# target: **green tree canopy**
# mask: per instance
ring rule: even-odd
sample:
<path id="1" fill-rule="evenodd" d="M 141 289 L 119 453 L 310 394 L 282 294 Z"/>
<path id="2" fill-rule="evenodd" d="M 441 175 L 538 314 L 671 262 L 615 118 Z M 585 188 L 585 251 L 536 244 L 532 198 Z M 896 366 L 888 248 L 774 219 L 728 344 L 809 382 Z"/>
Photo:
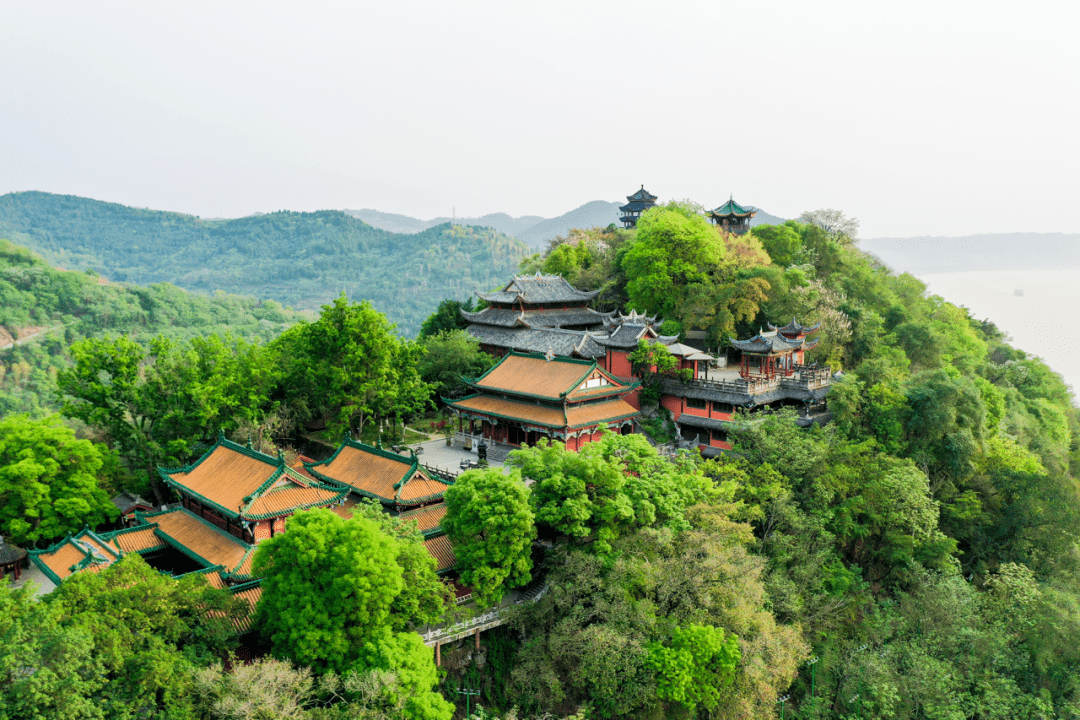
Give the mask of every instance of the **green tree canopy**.
<path id="1" fill-rule="evenodd" d="M 13 543 L 24 543 L 50 539 L 76 531 L 85 525 L 95 526 L 113 519 L 118 514 L 98 478 L 103 466 L 103 454 L 110 452 L 86 440 L 77 440 L 73 431 L 62 424 L 56 415 L 38 420 L 19 415 L 0 420 L 0 532 Z"/>
<path id="2" fill-rule="evenodd" d="M 461 311 L 471 312 L 475 310 L 472 297 L 464 302 L 452 299 L 445 299 L 441 301 L 435 311 L 423 321 L 420 327 L 418 339 L 422 340 L 428 337 L 447 332 L 465 329 L 469 323 L 461 314 Z"/>
<path id="3" fill-rule="evenodd" d="M 527 584 L 532 578 L 532 543 L 536 536 L 533 513 L 529 506 L 529 494 L 517 472 L 506 476 L 498 468 L 473 470 L 462 474 L 445 492 L 446 514 L 441 525 L 453 543 L 459 572 L 463 583 L 472 587 L 479 606 L 497 605 L 507 590 Z"/>
<path id="4" fill-rule="evenodd" d="M 314 419 L 325 421 L 336 433 L 351 429 L 361 430 L 365 421 L 373 415 L 390 416 L 411 414 L 424 408 L 430 394 L 430 387 L 420 380 L 415 366 L 421 351 L 416 343 L 401 340 L 394 333 L 394 326 L 367 302 L 352 303 L 342 294 L 330 305 L 324 306 L 317 322 L 300 324 L 286 331 L 274 344 L 285 370 L 283 393 L 294 413 L 303 420 Z"/>
<path id="5" fill-rule="evenodd" d="M 430 335 L 421 340 L 421 345 L 424 351 L 418 362 L 418 371 L 422 380 L 433 387 L 436 397 L 445 397 L 460 393 L 466 386 L 462 378 L 475 378 L 491 367 L 496 358 L 481 351 L 477 340 L 463 330 L 452 330 Z"/>

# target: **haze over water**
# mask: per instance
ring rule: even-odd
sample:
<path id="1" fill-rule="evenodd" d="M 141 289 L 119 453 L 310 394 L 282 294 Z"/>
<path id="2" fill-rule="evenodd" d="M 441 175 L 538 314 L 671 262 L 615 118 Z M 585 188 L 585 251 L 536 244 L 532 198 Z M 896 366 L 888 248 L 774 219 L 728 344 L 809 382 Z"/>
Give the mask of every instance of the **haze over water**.
<path id="1" fill-rule="evenodd" d="M 1012 345 L 1041 358 L 1073 388 L 1080 387 L 1080 329 L 1074 316 L 1080 300 L 1080 268 L 1071 267 L 1052 270 L 1007 270 L 917 274 L 927 284 L 929 292 L 937 295 L 954 304 L 966 306 L 977 319 L 989 319 L 1012 338 Z M 1016 296 L 1015 290 L 1023 290 L 1023 296 Z"/>

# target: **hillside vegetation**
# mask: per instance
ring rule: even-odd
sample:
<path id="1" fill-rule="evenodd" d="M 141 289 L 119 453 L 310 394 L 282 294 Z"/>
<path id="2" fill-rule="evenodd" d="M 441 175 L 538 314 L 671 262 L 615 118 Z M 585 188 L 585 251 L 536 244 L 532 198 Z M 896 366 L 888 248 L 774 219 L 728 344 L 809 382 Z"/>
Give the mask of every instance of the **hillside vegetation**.
<path id="1" fill-rule="evenodd" d="M 164 282 L 205 294 L 221 291 L 269 299 L 298 308 L 315 309 L 344 291 L 354 299 L 370 301 L 406 334 L 416 334 L 422 321 L 446 297 L 469 297 L 476 289 L 488 289 L 505 281 L 525 254 L 525 247 L 512 238 L 490 229 L 444 224 L 414 234 L 400 235 L 375 228 L 341 211 L 279 212 L 230 220 L 211 221 L 184 214 L 139 209 L 77 197 L 25 191 L 0 197 L 0 235 L 33 249 L 57 266 L 76 270 L 91 269 L 112 280 L 146 284 Z"/>
<path id="2" fill-rule="evenodd" d="M 32 413 L 55 407 L 56 373 L 69 365 L 68 347 L 82 339 L 125 334 L 144 346 L 157 335 L 177 342 L 211 334 L 228 335 L 253 341 L 264 341 L 274 338 L 286 328 L 311 314 L 284 309 L 276 300 L 263 301 L 221 293 L 208 297 L 193 294 L 164 282 L 145 287 L 128 284 L 109 284 L 92 272 L 61 271 L 51 267 L 26 249 L 0 238 L 0 417 L 15 413 Z"/>
<path id="3" fill-rule="evenodd" d="M 456 614 L 415 536 L 376 509 L 347 521 L 323 509 L 290 518 L 288 530 L 261 544 L 253 566 L 265 581 L 249 640 L 276 657 L 226 669 L 217 661 L 237 639 L 224 627 L 202 648 L 195 641 L 215 628 L 171 600 L 169 589 L 131 557 L 102 573 L 77 576 L 40 604 L 0 586 L 0 632 L 17 641 L 0 644 L 0 670 L 17 682 L 0 685 L 0 702 L 49 718 L 55 698 L 97 708 L 105 695 L 116 698 L 98 717 L 256 717 L 233 708 L 266 708 L 265 717 L 451 719 L 466 690 L 485 718 L 629 718 L 954 720 L 1076 718 L 1080 710 L 1080 424 L 1072 393 L 1050 367 L 1011 346 L 995 325 L 933 295 L 913 276 L 895 273 L 861 252 L 838 227 L 793 220 L 738 236 L 722 234 L 688 204 L 672 203 L 645 212 L 636 230 L 579 230 L 523 262 L 523 269 L 560 273 L 580 287 L 600 289 L 602 306 L 660 314 L 671 332 L 704 331 L 712 348 L 773 322 L 822 321 L 813 359 L 835 371 L 828 399 L 831 423 L 800 428 L 792 409 L 743 415 L 728 426 L 735 451 L 707 461 L 693 451 L 663 457 L 642 435 L 606 435 L 577 452 L 547 441 L 510 453 L 507 466 L 463 472 L 445 492 L 446 513 L 440 523 L 456 553 L 455 576 L 471 588 L 477 614 L 516 589 L 536 599 L 511 608 L 507 625 L 441 647 L 441 671 L 414 629 Z M 86 487 L 112 456 L 162 504 L 170 498 L 152 469 L 191 461 L 217 429 L 258 444 L 301 422 L 360 433 L 379 419 L 407 420 L 427 406 L 441 367 L 468 367 L 476 344 L 455 327 L 451 301 L 427 321 L 422 341 L 401 340 L 375 308 L 339 297 L 312 322 L 298 323 L 267 344 L 226 343 L 214 337 L 142 348 L 128 338 L 86 339 L 71 347 L 74 363 L 57 377 L 65 415 L 95 430 L 99 457 L 58 429 L 56 420 L 13 419 L 7 445 L 16 472 L 0 473 L 0 488 L 45 519 L 37 525 L 0 517 L 0 530 L 13 539 L 44 544 L 46 533 L 95 521 L 95 505 L 69 502 L 70 476 Z M 150 617 L 137 632 L 112 633 L 107 623 L 84 624 L 86 608 L 103 608 L 102 617 Z M 90 671 L 98 648 L 116 648 L 104 668 Z M 230 611 L 209 593 L 198 599 L 217 616 Z"/>

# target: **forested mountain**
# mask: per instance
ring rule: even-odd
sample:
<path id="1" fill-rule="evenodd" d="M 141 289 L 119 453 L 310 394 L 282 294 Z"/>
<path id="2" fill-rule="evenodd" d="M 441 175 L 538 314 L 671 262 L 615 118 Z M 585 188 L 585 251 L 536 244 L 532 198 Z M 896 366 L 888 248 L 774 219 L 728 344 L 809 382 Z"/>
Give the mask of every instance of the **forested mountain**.
<path id="1" fill-rule="evenodd" d="M 0 417 L 19 412 L 35 412 L 55 407 L 55 382 L 57 372 L 69 365 L 68 346 L 82 339 L 107 335 L 127 335 L 145 346 L 157 334 L 178 342 L 213 334 L 263 341 L 274 338 L 286 328 L 312 314 L 287 310 L 274 300 L 263 301 L 221 293 L 207 298 L 164 283 L 147 286 L 108 283 L 92 272 L 57 271 L 25 249 L 0 238 Z"/>
<path id="2" fill-rule="evenodd" d="M 0 197 L 0 236 L 32 248 L 57 266 L 73 269 L 92 269 L 110 279 L 144 284 L 167 282 L 202 293 L 223 292 L 252 295 L 300 308 L 316 308 L 344 291 L 352 298 L 369 300 L 406 334 L 415 334 L 420 323 L 444 297 L 468 298 L 474 290 L 490 288 L 506 280 L 526 251 L 521 243 L 497 231 L 445 223 L 414 234 L 402 235 L 380 230 L 341 211 L 279 212 L 230 220 L 207 221 L 185 214 L 139 209 L 77 197 L 25 191 Z"/>

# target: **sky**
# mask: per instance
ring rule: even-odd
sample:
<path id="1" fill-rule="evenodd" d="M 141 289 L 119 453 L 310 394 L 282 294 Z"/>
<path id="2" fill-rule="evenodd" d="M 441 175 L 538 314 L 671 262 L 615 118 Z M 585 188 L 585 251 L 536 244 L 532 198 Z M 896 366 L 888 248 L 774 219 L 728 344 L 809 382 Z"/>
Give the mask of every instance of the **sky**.
<path id="1" fill-rule="evenodd" d="M 862 237 L 971 234 L 989 232 L 1080 232 L 1080 175 L 1080 44 L 1074 39 L 1080 10 L 1065 2 L 628 2 L 240 2 L 0 2 L 0 192 L 39 190 L 211 217 L 238 217 L 258 211 L 369 208 L 421 218 L 488 214 L 557 216 L 591 200 L 619 200 L 643 185 L 662 200 L 688 198 L 713 208 L 730 197 L 786 218 L 816 208 L 836 208 L 860 220 Z"/>

